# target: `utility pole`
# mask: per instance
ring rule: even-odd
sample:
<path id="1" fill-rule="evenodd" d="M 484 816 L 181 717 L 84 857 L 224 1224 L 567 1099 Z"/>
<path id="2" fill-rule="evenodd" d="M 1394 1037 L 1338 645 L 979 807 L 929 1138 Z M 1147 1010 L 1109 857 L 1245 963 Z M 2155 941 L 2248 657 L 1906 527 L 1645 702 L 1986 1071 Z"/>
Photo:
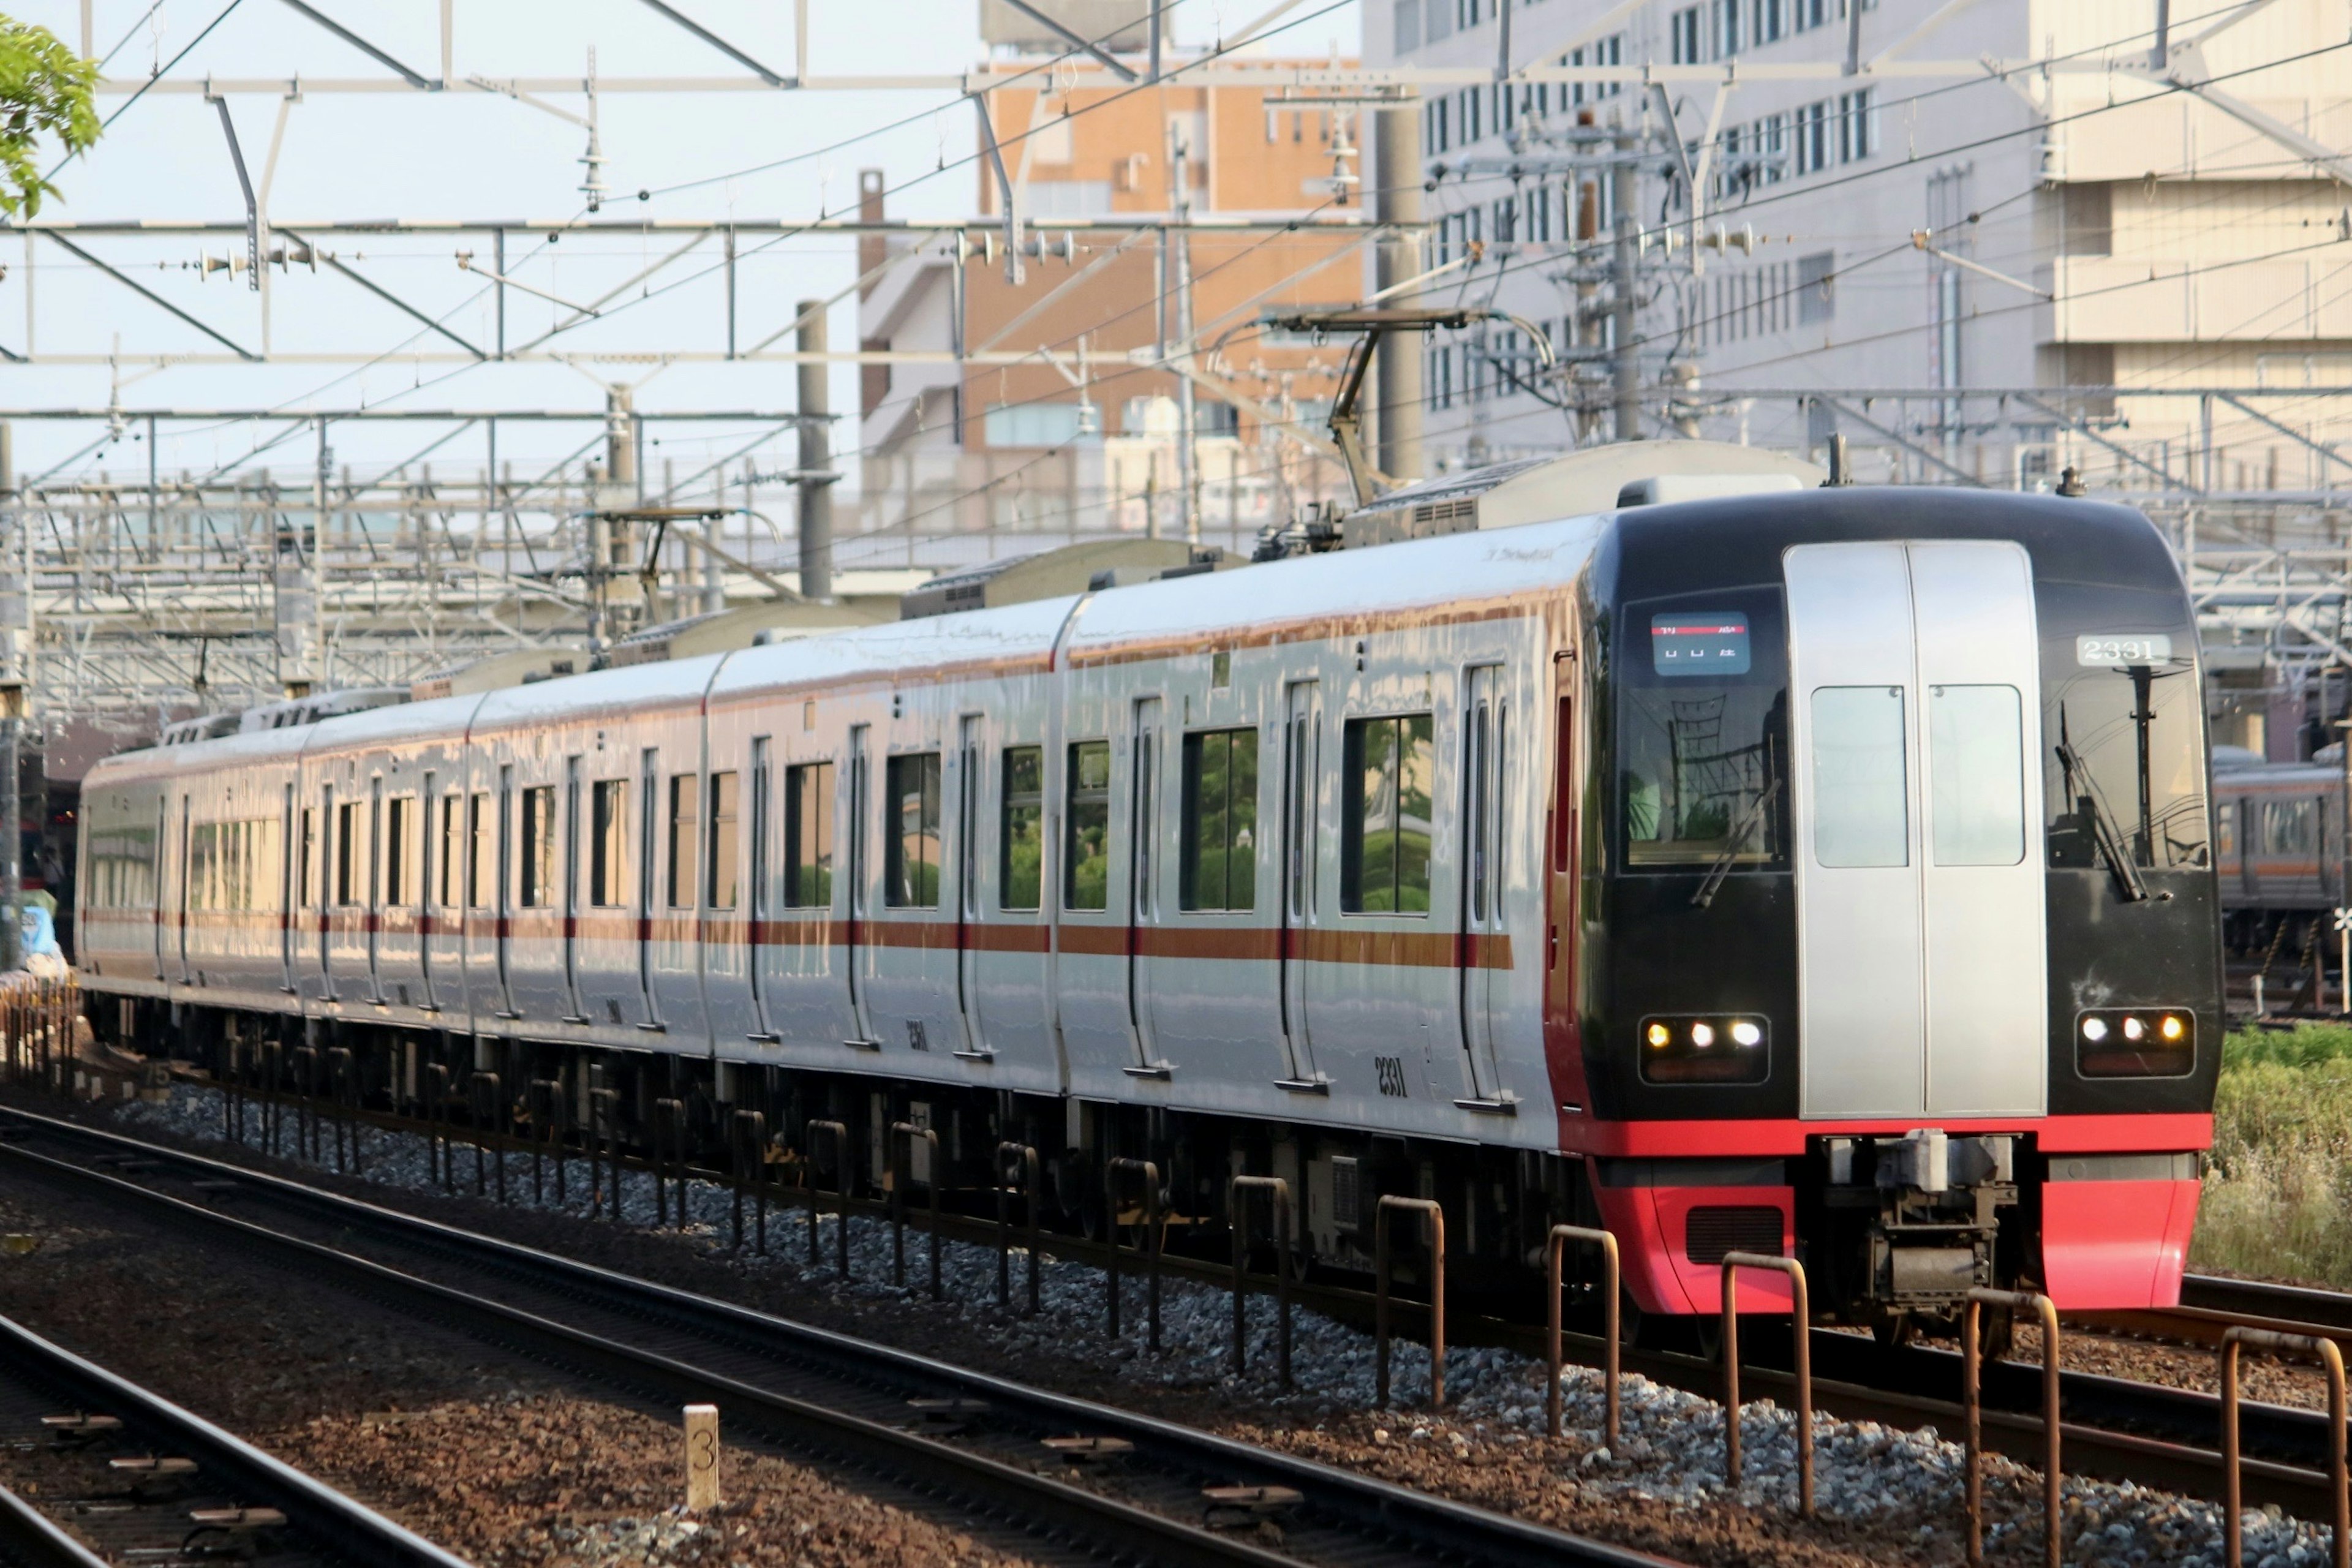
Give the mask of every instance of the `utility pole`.
<path id="1" fill-rule="evenodd" d="M 1395 226 L 1378 245 L 1375 278 L 1382 304 L 1410 308 L 1415 294 L 1391 295 L 1387 291 L 1424 269 L 1418 235 L 1424 206 L 1417 142 L 1420 121 L 1417 98 L 1411 108 L 1373 110 L 1375 146 L 1375 217 L 1380 224 Z M 1382 472 L 1407 482 L 1423 475 L 1423 343 L 1417 335 L 1395 331 L 1381 338 L 1375 369 L 1375 437 Z"/>
<path id="2" fill-rule="evenodd" d="M 1639 140 L 1623 121 L 1621 109 L 1613 145 L 1616 154 L 1612 170 L 1613 328 L 1612 351 L 1616 441 L 1641 439 L 1641 405 L 1637 319 L 1639 253 L 1636 232 L 1637 170 L 1633 156 Z"/>
<path id="3" fill-rule="evenodd" d="M 1171 205 L 1175 218 L 1172 289 L 1176 314 L 1177 398 L 1179 415 L 1178 476 L 1183 538 L 1196 543 L 1200 536 L 1196 393 L 1192 376 L 1194 321 L 1189 243 L 1191 211 L 1189 161 L 1192 152 L 1180 125 L 1171 121 L 1169 132 L 1171 149 L 1170 165 L 1173 187 Z"/>
<path id="4" fill-rule="evenodd" d="M 828 363 L 820 357 L 806 357 L 799 363 L 797 374 L 799 425 L 799 509 L 800 593 L 804 599 L 825 602 L 833 597 L 833 530 L 832 487 L 839 477 L 832 468 L 829 447 Z M 798 302 L 798 349 L 803 356 L 821 356 L 827 353 L 826 305 L 821 299 Z"/>

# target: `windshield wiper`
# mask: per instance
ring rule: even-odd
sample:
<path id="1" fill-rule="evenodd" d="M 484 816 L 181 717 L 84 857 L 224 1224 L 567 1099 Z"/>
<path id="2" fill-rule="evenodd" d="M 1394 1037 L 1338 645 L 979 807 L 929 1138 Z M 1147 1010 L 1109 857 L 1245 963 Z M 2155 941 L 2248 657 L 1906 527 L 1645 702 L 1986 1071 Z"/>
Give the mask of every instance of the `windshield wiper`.
<path id="1" fill-rule="evenodd" d="M 1736 858 L 1763 817 L 1780 787 L 1780 781 L 1776 777 L 1758 796 L 1733 826 L 1726 848 L 1711 865 L 1700 886 L 1690 900 L 1693 907 L 1708 908 Z"/>
<path id="2" fill-rule="evenodd" d="M 2066 734 L 2063 707 L 2061 714 L 2062 737 L 2054 751 L 2062 765 L 2066 792 L 2078 811 L 2089 816 L 2093 839 L 2120 886 L 2126 902 L 2146 901 L 2151 896 L 2112 819 L 2098 796 L 2096 784 Z M 2084 793 L 2075 794 L 2078 774 Z"/>

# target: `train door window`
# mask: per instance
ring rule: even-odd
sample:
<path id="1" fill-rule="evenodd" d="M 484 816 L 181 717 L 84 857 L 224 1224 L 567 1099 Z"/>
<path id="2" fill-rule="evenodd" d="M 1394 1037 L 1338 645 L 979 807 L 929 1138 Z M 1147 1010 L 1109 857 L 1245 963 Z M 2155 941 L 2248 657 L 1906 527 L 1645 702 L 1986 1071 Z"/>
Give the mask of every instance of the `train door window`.
<path id="1" fill-rule="evenodd" d="M 668 782 L 667 846 L 666 883 L 667 903 L 673 909 L 693 908 L 696 891 L 694 872 L 698 833 L 698 777 L 692 773 L 672 774 Z"/>
<path id="2" fill-rule="evenodd" d="M 2217 855 L 2222 859 L 2234 860 L 2237 855 L 2237 821 L 2239 804 L 2234 800 L 2225 800 L 2216 804 L 2214 832 Z"/>
<path id="3" fill-rule="evenodd" d="M 520 904 L 523 907 L 544 907 L 552 901 L 555 882 L 556 818 L 556 790 L 551 784 L 525 787 L 520 801 L 521 853 L 520 870 Z"/>
<path id="4" fill-rule="evenodd" d="M 461 791 L 450 791 L 440 800 L 439 857 L 437 902 L 442 907 L 454 907 L 458 901 L 457 897 L 463 848 L 459 828 Z"/>
<path id="5" fill-rule="evenodd" d="M 885 901 L 890 907 L 935 908 L 939 904 L 941 774 L 939 752 L 888 757 L 886 763 L 885 836 L 886 860 Z"/>
<path id="6" fill-rule="evenodd" d="M 1343 736 L 1343 771 L 1346 798 L 1341 825 L 1341 909 L 1349 913 L 1425 913 L 1429 910 L 1435 752 L 1433 715 L 1423 713 L 1348 721 Z"/>
<path id="7" fill-rule="evenodd" d="M 466 877 L 467 907 L 475 909 L 489 908 L 494 879 L 494 818 L 488 792 L 474 792 L 467 802 L 467 824 L 468 849 Z"/>
<path id="8" fill-rule="evenodd" d="M 1036 746 L 1016 746 L 1004 749 L 1000 811 L 1000 907 L 1007 910 L 1036 910 L 1042 906 L 1044 748 Z"/>
<path id="9" fill-rule="evenodd" d="M 1076 911 L 1107 910 L 1109 875 L 1110 751 L 1108 740 L 1073 742 L 1068 749 L 1064 906 Z"/>
<path id="10" fill-rule="evenodd" d="M 1183 744 L 1179 908 L 1190 911 L 1245 911 L 1254 909 L 1255 889 L 1258 734 L 1254 727 L 1186 734 Z"/>
<path id="11" fill-rule="evenodd" d="M 786 770 L 785 811 L 785 906 L 796 908 L 830 908 L 832 901 L 834 811 L 834 765 L 828 762 L 795 765 Z"/>
<path id="12" fill-rule="evenodd" d="M 1821 687 L 1811 695 L 1815 784 L 1814 858 L 1824 868 L 1879 868 L 1908 865 L 1908 815 L 1903 689 L 1895 686 Z"/>
<path id="13" fill-rule="evenodd" d="M 204 910 L 214 907 L 213 885 L 217 830 L 213 824 L 202 824 L 193 827 L 190 837 L 188 903 L 193 910 Z"/>
<path id="14" fill-rule="evenodd" d="M 1557 701 L 1554 801 L 1552 807 L 1552 871 L 1564 874 L 1570 868 L 1573 846 L 1572 825 L 1575 819 L 1573 698 L 1562 695 Z"/>
<path id="15" fill-rule="evenodd" d="M 1935 865 L 1957 867 L 2014 866 L 2024 858 L 2024 765 L 2021 695 L 2015 688 L 2003 685 L 1938 685 L 1928 689 L 1928 761 Z"/>
<path id="16" fill-rule="evenodd" d="M 2269 856 L 2311 857 L 2317 852 L 2317 801 L 2314 799 L 2270 800 L 2263 804 L 2263 852 Z"/>
<path id="17" fill-rule="evenodd" d="M 334 870 L 334 902 L 340 906 L 351 906 L 357 902 L 360 891 L 356 850 L 360 835 L 361 805 L 358 801 L 343 801 L 337 805 L 335 827 Z"/>
<path id="18" fill-rule="evenodd" d="M 751 919 L 756 923 L 766 915 L 773 901 L 773 887 L 770 879 L 772 856 L 773 791 L 771 739 L 761 735 L 752 739 L 751 795 L 750 805 L 749 881 Z M 759 934 L 756 924 L 751 934 L 756 947 Z"/>
<path id="19" fill-rule="evenodd" d="M 414 796 L 394 796 L 387 802 L 384 822 L 384 898 L 386 906 L 395 908 L 404 905 L 412 896 L 408 862 L 415 803 Z"/>
<path id="20" fill-rule="evenodd" d="M 316 809 L 305 806 L 301 813 L 300 836 L 298 873 L 299 898 L 306 904 L 313 902 L 314 889 L 312 880 L 313 850 L 316 833 Z"/>
<path id="21" fill-rule="evenodd" d="M 620 907 L 625 902 L 626 822 L 627 781 L 624 779 L 594 780 L 591 794 L 592 827 L 590 851 L 590 903 L 596 907 Z"/>
<path id="22" fill-rule="evenodd" d="M 739 773 L 733 770 L 710 773 L 708 787 L 708 855 L 705 882 L 705 901 L 708 908 L 732 910 L 738 900 L 739 798 Z"/>

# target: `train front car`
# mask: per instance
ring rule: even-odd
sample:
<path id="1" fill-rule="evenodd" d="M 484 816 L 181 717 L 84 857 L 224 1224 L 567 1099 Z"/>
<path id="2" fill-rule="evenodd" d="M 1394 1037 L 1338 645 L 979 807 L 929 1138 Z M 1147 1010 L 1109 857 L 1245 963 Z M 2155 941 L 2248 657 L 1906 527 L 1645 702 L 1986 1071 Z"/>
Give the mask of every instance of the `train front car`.
<path id="1" fill-rule="evenodd" d="M 1690 1315 L 1720 1310 L 1719 1261 L 1732 1249 L 1800 1255 L 1823 1312 L 1894 1335 L 1948 1322 L 1969 1287 L 2038 1285 L 2066 1309 L 2143 1307 L 2176 1301 L 2210 1121 L 2223 1023 L 2195 625 L 2174 561 L 2139 513 L 2084 501 L 1946 491 L 1836 489 L 1622 512 L 1593 562 L 1585 655 L 1596 684 L 1585 846 L 1599 883 L 1586 908 L 1581 1052 L 1589 1106 L 1562 1110 L 1563 1147 L 1589 1155 L 1598 1205 L 1624 1247 L 1627 1287 L 1644 1312 Z M 1741 1288 L 1759 1310 L 1788 1298 L 1777 1276 Z"/>

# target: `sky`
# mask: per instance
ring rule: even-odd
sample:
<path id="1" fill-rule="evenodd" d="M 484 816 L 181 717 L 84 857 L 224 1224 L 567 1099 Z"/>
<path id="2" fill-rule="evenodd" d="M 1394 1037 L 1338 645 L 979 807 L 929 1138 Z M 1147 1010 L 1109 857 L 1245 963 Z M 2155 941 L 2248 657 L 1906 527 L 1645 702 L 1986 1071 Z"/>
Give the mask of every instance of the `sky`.
<path id="1" fill-rule="evenodd" d="M 37 349 L 98 362 L 68 366 L 0 366 L 0 407 L 261 410 L 401 406 L 433 409 L 601 406 L 605 382 L 633 383 L 640 408 L 790 409 L 790 365 L 661 365 L 664 349 L 724 345 L 724 291 L 715 243 L 672 264 L 560 342 L 632 361 L 557 365 L 418 363 L 415 353 L 457 353 L 454 345 L 329 268 L 271 276 L 271 348 L 281 355 L 356 344 L 385 357 L 372 364 L 164 365 L 153 357 L 221 346 L 49 242 L 0 239 L 0 347 L 22 350 L 31 287 Z M 884 170 L 893 214 L 949 218 L 975 210 L 974 117 L 950 89 L 599 95 L 608 217 L 801 219 L 849 204 L 860 168 Z M 301 95 L 291 102 L 266 206 L 274 224 L 369 218 L 569 219 L 583 213 L 584 130 L 563 117 L 493 93 Z M 79 47 L 84 10 L 110 79 L 271 83 L 225 96 L 249 171 L 260 181 L 283 103 L 305 78 L 394 78 L 284 0 L 21 0 L 9 12 Z M 98 148 L 56 173 L 63 195 L 44 218 L 243 221 L 244 204 L 216 108 L 197 92 L 100 99 L 110 123 Z M 639 0 L 451 0 L 454 77 L 585 79 L 592 47 L 599 77 L 745 75 L 742 68 Z M 984 58 L 974 0 L 810 0 L 810 72 L 817 78 L 959 73 Z M 486 235 L 372 236 L 321 242 L 343 261 L 478 345 L 494 332 L 488 290 L 457 254 L 490 266 Z M 243 252 L 242 236 L 132 235 L 75 241 L 243 346 L 262 342 L 259 301 L 240 279 L 202 270 L 203 259 Z M 738 342 L 756 342 L 792 321 L 794 301 L 843 289 L 855 276 L 853 238 L 818 236 L 773 246 L 745 238 L 737 275 Z M 593 300 L 683 241 L 632 234 L 509 247 L 506 273 L 570 301 Z M 166 472 L 212 470 L 258 451 L 289 479 L 310 470 L 317 437 L 286 420 L 215 419 L 166 430 L 156 459 Z M 110 439 L 103 422 L 18 421 L 16 462 L 20 477 L 143 469 L 149 461 L 136 419 Z M 436 0 L 310 0 L 320 11 L 425 77 L 440 72 Z M 782 75 L 795 73 L 792 7 L 782 0 L 674 0 L 678 8 Z M 1304 0 L 1262 52 L 1319 58 L 1358 47 L 1357 0 Z M 333 431 L 333 461 L 368 467 L 404 458 L 452 426 L 345 424 Z M 1272 0 L 1173 0 L 1175 43 L 1198 47 L 1258 16 Z M 508 425 L 500 428 L 501 460 L 544 466 L 579 446 L 586 427 Z M 663 455 L 689 464 L 741 444 L 736 430 L 669 426 Z M 509 292 L 509 343 L 568 319 L 568 309 Z M 478 426 L 435 454 L 463 468 L 487 456 Z M 835 407 L 854 407 L 856 371 L 841 365 L 832 380 Z M 833 315 L 833 342 L 855 341 L 854 300 Z M 577 88 L 546 101 L 575 116 L 586 108 Z"/>

